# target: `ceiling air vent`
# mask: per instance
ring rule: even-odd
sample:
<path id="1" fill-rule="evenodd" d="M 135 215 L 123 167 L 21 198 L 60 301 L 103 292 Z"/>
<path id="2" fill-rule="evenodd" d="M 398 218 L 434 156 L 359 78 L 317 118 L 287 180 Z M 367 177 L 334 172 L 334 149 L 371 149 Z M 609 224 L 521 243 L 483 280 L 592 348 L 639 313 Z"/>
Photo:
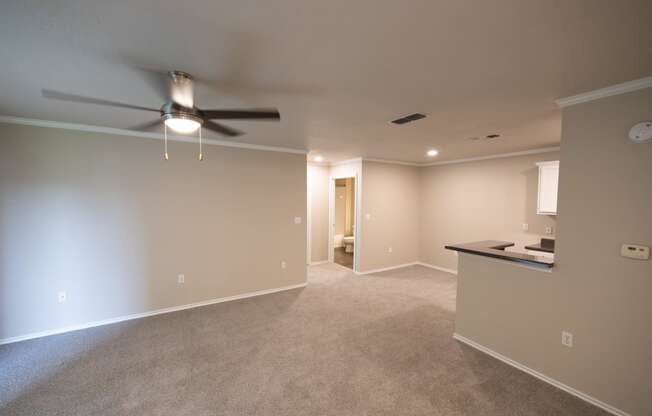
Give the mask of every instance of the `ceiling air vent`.
<path id="1" fill-rule="evenodd" d="M 406 124 L 414 121 L 422 119 L 426 117 L 426 115 L 421 113 L 414 113 L 391 121 L 390 122 L 390 123 L 400 125 Z"/>

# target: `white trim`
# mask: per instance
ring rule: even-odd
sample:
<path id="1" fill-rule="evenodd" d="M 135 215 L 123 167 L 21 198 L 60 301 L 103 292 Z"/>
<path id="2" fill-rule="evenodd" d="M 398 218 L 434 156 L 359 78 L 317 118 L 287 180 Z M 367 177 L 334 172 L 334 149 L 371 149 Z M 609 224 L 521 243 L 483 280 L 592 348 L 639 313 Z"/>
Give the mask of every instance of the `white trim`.
<path id="1" fill-rule="evenodd" d="M 419 265 L 419 262 L 414 262 L 406 263 L 394 266 L 383 268 L 374 269 L 362 272 L 354 271 L 355 274 L 360 275 L 364 275 L 377 273 L 387 271 L 393 270 L 406 267 L 417 265 Z"/>
<path id="2" fill-rule="evenodd" d="M 537 164 L 535 165 L 540 167 L 547 166 L 559 166 L 560 162 L 559 160 L 555 160 L 553 161 L 548 161 L 534 163 Z"/>
<path id="3" fill-rule="evenodd" d="M 355 165 L 352 172 L 337 174 L 333 174 L 332 168 L 329 173 L 329 191 L 328 198 L 329 210 L 328 247 L 328 256 L 329 262 L 334 263 L 334 229 L 335 193 L 335 179 L 354 178 L 355 192 L 354 198 L 355 200 L 355 225 L 356 229 L 354 235 L 353 271 L 355 272 L 360 266 L 361 251 L 358 247 L 362 247 L 362 235 L 361 230 L 362 224 L 362 158 L 360 157 L 336 163 L 330 166 L 347 165 Z"/>
<path id="4" fill-rule="evenodd" d="M 381 159 L 369 158 L 364 158 L 361 160 L 368 162 L 384 163 L 389 164 L 393 164 L 418 167 L 423 165 L 424 164 L 414 162 L 410 162 L 394 160 Z"/>
<path id="5" fill-rule="evenodd" d="M 608 412 L 617 416 L 631 416 L 630 414 L 571 387 L 528 367 L 503 355 L 492 350 L 465 337 L 457 333 L 453 333 L 453 338 L 478 350 L 522 371 L 531 375 L 549 384 L 575 396 Z"/>
<path id="6" fill-rule="evenodd" d="M 451 269 L 446 268 L 438 266 L 423 262 L 417 262 L 417 264 L 426 267 L 436 270 L 448 273 L 455 275 L 457 275 L 457 270 Z"/>
<path id="7" fill-rule="evenodd" d="M 362 250 L 362 231 L 361 233 L 362 214 L 362 162 L 360 162 L 360 171 L 356 173 L 355 177 L 354 188 L 355 193 L 354 195 L 355 205 L 354 210 L 355 222 L 355 226 L 353 262 L 353 271 L 360 269 L 360 261 Z"/>
<path id="8" fill-rule="evenodd" d="M 328 163 L 327 165 L 330 166 L 337 166 L 351 163 L 360 162 L 364 159 L 361 157 L 357 157 L 355 158 L 354 158 L 337 162 Z"/>
<path id="9" fill-rule="evenodd" d="M 319 261 L 311 262 L 309 265 L 311 266 L 315 266 L 330 263 L 330 261 L 328 260 L 321 260 L 323 261 Z"/>
<path id="10" fill-rule="evenodd" d="M 421 164 L 420 166 L 424 167 L 444 165 L 462 163 L 496 159 L 520 156 L 553 152 L 561 150 L 559 146 L 555 147 L 551 147 L 514 152 L 483 156 L 452 160 L 447 161 L 435 162 Z"/>
<path id="11" fill-rule="evenodd" d="M 306 169 L 306 231 L 306 264 L 310 265 L 312 260 L 311 245 L 311 234 L 312 218 L 311 220 L 312 212 L 312 203 L 311 198 L 312 198 L 310 170 L 310 166 L 311 165 L 307 164 Z"/>
<path id="12" fill-rule="evenodd" d="M 652 87 L 652 76 L 648 76 L 637 80 L 630 81 L 615 85 L 567 97 L 557 99 L 555 102 L 560 108 L 564 108 L 570 106 L 612 96 Z"/>
<path id="13" fill-rule="evenodd" d="M 100 133 L 123 136 L 136 137 L 163 140 L 163 135 L 158 133 L 137 131 L 106 127 L 54 121 L 42 120 L 0 115 L 0 123 L 4 123 L 53 128 Z M 203 143 L 208 144 L 229 147 L 257 150 L 298 154 L 307 154 L 308 150 L 282 147 L 234 142 L 208 138 L 203 138 Z M 183 142 L 195 142 L 197 138 L 185 136 L 169 135 L 168 140 Z"/>
<path id="14" fill-rule="evenodd" d="M 299 284 L 245 293 L 226 297 L 218 298 L 177 306 L 165 308 L 113 318 L 65 327 L 46 331 L 31 333 L 24 335 L 0 339 L 0 345 L 53 335 L 89 328 L 100 326 L 162 314 L 200 307 L 220 303 L 263 295 L 305 287 L 307 286 L 307 282 Z"/>
<path id="15" fill-rule="evenodd" d="M 487 160 L 521 156 L 559 151 L 561 147 L 557 146 L 550 147 L 535 149 L 513 152 L 482 156 L 436 162 L 428 162 L 422 163 L 401 161 L 396 160 L 369 158 L 362 157 L 328 164 L 327 166 L 336 166 L 358 161 L 363 161 L 411 166 L 420 167 L 426 167 L 444 165 L 470 162 Z"/>

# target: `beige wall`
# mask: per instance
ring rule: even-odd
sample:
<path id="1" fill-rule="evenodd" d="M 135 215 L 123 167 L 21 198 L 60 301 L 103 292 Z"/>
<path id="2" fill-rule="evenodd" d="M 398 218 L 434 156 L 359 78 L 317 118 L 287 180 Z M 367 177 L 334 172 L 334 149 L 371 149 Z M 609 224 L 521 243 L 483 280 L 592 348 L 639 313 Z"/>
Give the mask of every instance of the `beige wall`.
<path id="1" fill-rule="evenodd" d="M 486 240 L 501 240 L 514 242 L 520 250 L 525 245 L 539 242 L 541 237 L 550 237 L 544 234 L 546 226 L 556 228 L 556 217 L 537 215 L 538 169 L 535 163 L 540 161 L 559 160 L 559 151 L 531 155 L 428 167 L 420 169 L 421 181 L 420 193 L 421 219 L 419 234 L 420 242 L 420 260 L 426 263 L 450 269 L 456 269 L 457 259 L 454 252 L 443 249 L 446 244 Z M 528 232 L 523 230 L 523 223 L 529 224 Z"/>
<path id="2" fill-rule="evenodd" d="M 162 141 L 63 130 L 0 124 L 0 339 L 253 291 L 303 283 L 306 279 L 306 222 L 295 226 L 293 218 L 306 216 L 306 155 L 238 149 L 218 146 L 205 146 L 205 162 L 196 161 L 197 146 L 188 143 L 170 142 L 170 162 L 161 161 Z M 68 298 L 65 304 L 57 304 L 57 293 L 65 289 Z M 185 273 L 186 283 L 181 286 L 176 283 L 178 273 Z M 287 261 L 287 269 L 280 269 L 281 260 Z"/>
<path id="3" fill-rule="evenodd" d="M 621 243 L 636 243 L 652 246 L 652 222 L 650 218 L 652 203 L 652 143 L 635 145 L 626 138 L 631 125 L 652 118 L 652 88 L 572 106 L 563 110 L 559 203 L 559 225 L 554 272 L 550 274 L 533 271 L 473 256 L 460 256 L 460 262 L 456 332 L 563 383 L 635 416 L 652 415 L 652 396 L 650 392 L 650 375 L 652 371 L 652 261 L 631 260 L 620 256 Z M 574 348 L 563 347 L 560 342 L 562 329 L 574 333 Z"/>
<path id="4" fill-rule="evenodd" d="M 362 169 L 362 206 L 361 234 L 360 272 L 418 261 L 419 257 L 419 168 L 410 166 L 364 161 Z M 391 246 L 392 253 L 387 252 Z"/>
<path id="5" fill-rule="evenodd" d="M 355 215 L 355 178 L 345 178 L 346 188 L 346 193 L 345 216 L 345 224 L 344 235 L 349 236 L 354 235 Z"/>
<path id="6" fill-rule="evenodd" d="M 329 181 L 329 176 L 330 170 L 328 166 L 312 165 L 308 165 L 308 192 L 310 196 L 309 202 L 310 228 L 310 262 L 319 262 L 328 260 L 328 225 L 329 221 L 328 214 L 329 207 L 328 203 Z"/>

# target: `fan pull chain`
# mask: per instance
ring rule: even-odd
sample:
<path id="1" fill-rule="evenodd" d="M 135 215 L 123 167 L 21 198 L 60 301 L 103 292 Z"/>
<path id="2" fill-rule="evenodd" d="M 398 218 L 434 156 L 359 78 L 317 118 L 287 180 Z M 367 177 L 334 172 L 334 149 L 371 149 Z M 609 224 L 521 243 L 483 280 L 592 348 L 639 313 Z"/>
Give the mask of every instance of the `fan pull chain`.
<path id="1" fill-rule="evenodd" d="M 199 130 L 199 152 L 198 159 L 199 161 L 203 161 L 202 144 L 202 128 L 200 125 Z"/>
<path id="2" fill-rule="evenodd" d="M 164 122 L 164 160 L 169 160 L 169 158 L 167 150 L 167 126 Z"/>

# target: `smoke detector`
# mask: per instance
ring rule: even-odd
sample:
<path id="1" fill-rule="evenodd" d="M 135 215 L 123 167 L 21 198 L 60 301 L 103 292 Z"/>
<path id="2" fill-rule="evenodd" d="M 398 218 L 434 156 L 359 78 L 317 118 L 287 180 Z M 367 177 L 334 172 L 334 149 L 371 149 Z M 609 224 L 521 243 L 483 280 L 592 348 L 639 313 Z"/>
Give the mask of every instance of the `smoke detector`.
<path id="1" fill-rule="evenodd" d="M 652 121 L 642 122 L 637 124 L 631 128 L 629 132 L 629 139 L 635 143 L 644 143 L 652 140 Z"/>

